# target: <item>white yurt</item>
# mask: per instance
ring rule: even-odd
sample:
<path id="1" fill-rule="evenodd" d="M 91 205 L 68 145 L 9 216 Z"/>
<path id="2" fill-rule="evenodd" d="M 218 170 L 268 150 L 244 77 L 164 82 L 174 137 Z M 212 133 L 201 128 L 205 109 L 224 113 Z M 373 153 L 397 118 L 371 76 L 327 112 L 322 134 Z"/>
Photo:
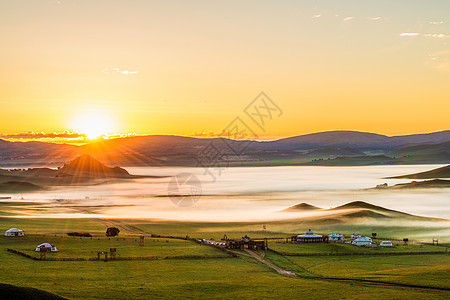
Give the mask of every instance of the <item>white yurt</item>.
<path id="1" fill-rule="evenodd" d="M 37 252 L 58 252 L 57 247 L 48 243 L 43 243 L 39 245 L 38 245 L 35 250 Z"/>
<path id="2" fill-rule="evenodd" d="M 24 232 L 21 230 L 16 228 L 12 228 L 10 229 L 5 231 L 5 236 L 11 237 L 12 236 L 24 236 Z"/>
<path id="3" fill-rule="evenodd" d="M 353 233 L 351 236 L 352 241 L 353 240 L 361 237 L 361 235 Z"/>
<path id="4" fill-rule="evenodd" d="M 352 244 L 358 246 L 368 246 L 372 244 L 372 239 L 368 237 L 363 237 L 365 236 L 358 238 L 354 240 L 353 240 Z"/>
<path id="5" fill-rule="evenodd" d="M 382 241 L 380 244 L 381 247 L 393 247 L 393 245 L 391 241 Z"/>
<path id="6" fill-rule="evenodd" d="M 345 240 L 345 236 L 341 234 L 337 233 L 333 233 L 333 234 L 328 235 L 328 240 L 331 241 L 343 241 Z"/>

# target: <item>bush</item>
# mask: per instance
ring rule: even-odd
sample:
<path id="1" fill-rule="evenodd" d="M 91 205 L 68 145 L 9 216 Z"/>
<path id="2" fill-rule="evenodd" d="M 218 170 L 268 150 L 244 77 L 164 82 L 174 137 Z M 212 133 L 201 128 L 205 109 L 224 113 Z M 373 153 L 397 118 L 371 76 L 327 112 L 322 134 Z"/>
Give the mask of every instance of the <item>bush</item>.
<path id="1" fill-rule="evenodd" d="M 89 233 L 72 232 L 71 232 L 67 233 L 68 236 L 87 237 L 91 237 L 93 236 Z"/>
<path id="2" fill-rule="evenodd" d="M 107 227 L 106 236 L 109 237 L 113 237 L 118 235 L 120 231 L 118 228 L 114 227 L 109 227 L 108 229 Z"/>

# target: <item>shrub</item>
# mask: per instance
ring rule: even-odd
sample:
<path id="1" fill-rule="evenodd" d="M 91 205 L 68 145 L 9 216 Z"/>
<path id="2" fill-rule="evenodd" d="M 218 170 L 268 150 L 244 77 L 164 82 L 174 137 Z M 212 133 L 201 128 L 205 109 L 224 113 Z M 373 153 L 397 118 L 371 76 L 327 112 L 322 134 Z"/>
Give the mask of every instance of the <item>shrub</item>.
<path id="1" fill-rule="evenodd" d="M 89 233 L 72 232 L 68 232 L 67 235 L 70 236 L 85 237 L 91 237 L 93 236 Z"/>
<path id="2" fill-rule="evenodd" d="M 114 227 L 111 227 L 107 228 L 106 232 L 106 236 L 111 237 L 113 237 L 118 235 L 120 231 L 118 228 Z"/>

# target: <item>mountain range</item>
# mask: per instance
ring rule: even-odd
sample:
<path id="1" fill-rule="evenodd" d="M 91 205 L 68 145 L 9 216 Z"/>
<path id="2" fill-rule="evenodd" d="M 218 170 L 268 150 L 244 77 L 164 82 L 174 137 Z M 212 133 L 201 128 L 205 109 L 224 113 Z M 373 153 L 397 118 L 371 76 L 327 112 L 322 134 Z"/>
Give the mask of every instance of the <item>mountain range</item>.
<path id="1" fill-rule="evenodd" d="M 352 131 L 332 131 L 309 134 L 269 141 L 232 140 L 221 138 L 201 138 L 161 135 L 138 136 L 96 141 L 80 146 L 39 142 L 12 142 L 0 140 L 0 166 L 8 167 L 19 166 L 56 166 L 84 154 L 88 154 L 108 165 L 135 166 L 196 166 L 202 159 L 202 152 L 207 157 L 207 151 L 213 151 L 231 166 L 309 165 L 363 165 L 386 164 L 441 164 L 450 162 L 450 130 L 432 133 L 398 136 L 388 136 L 371 133 Z"/>

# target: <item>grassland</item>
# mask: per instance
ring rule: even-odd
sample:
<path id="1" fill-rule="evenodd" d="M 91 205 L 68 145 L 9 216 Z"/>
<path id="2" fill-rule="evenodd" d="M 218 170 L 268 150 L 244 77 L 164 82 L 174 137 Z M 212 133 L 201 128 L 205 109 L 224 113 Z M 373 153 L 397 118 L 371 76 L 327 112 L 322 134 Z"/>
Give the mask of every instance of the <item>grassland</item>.
<path id="1" fill-rule="evenodd" d="M 450 283 L 447 279 L 450 277 L 450 259 L 448 255 L 422 255 L 418 256 L 414 255 L 376 256 L 317 256 L 313 257 L 297 256 L 282 256 L 272 253 L 267 253 L 267 258 L 278 265 L 306 277 L 314 277 L 367 280 L 410 285 L 450 289 Z"/>
<path id="2" fill-rule="evenodd" d="M 30 219 L 0 218 L 0 228 L 18 227 L 26 231 L 26 237 L 0 237 L 0 282 L 21 287 L 38 288 L 69 299 L 97 299 L 112 298 L 116 299 L 181 298 L 269 298 L 273 297 L 310 299 L 315 298 L 340 299 L 355 299 L 370 295 L 391 299 L 447 299 L 448 293 L 423 289 L 388 288 L 381 286 L 369 286 L 362 283 L 317 280 L 322 277 L 348 278 L 352 279 L 367 278 L 382 281 L 445 288 L 449 288 L 444 282 L 449 276 L 448 271 L 450 264 L 448 255 L 377 256 L 325 257 L 284 257 L 266 251 L 266 258 L 281 266 L 294 271 L 305 278 L 290 278 L 281 276 L 265 265 L 245 256 L 236 258 L 170 259 L 131 261 L 79 261 L 36 261 L 5 251 L 8 247 L 31 254 L 38 243 L 45 242 L 55 244 L 61 252 L 47 257 L 96 257 L 95 251 L 102 251 L 116 247 L 120 256 L 181 256 L 198 255 L 213 256 L 226 254 L 214 248 L 189 241 L 160 238 L 145 238 L 145 247 L 139 246 L 138 234 L 125 229 L 129 228 L 157 234 L 211 238 L 220 239 L 225 232 L 231 237 L 239 237 L 245 234 L 255 236 L 287 236 L 287 232 L 262 232 L 256 224 L 234 223 L 230 224 L 204 223 L 166 222 L 138 220 L 131 222 L 124 220 L 113 220 L 121 230 L 118 238 L 103 237 L 108 220 L 88 219 Z M 94 238 L 74 238 L 64 235 L 68 231 L 90 232 Z M 294 251 L 291 244 L 275 243 L 270 245 L 288 251 Z M 319 244 L 315 251 L 329 252 L 328 245 Z M 346 245 L 349 251 L 360 251 L 358 247 Z M 305 248 L 301 251 L 313 251 Z"/>
<path id="3" fill-rule="evenodd" d="M 0 237 L 0 245 L 37 257 L 39 257 L 39 253 L 34 251 L 37 245 L 46 242 L 56 246 L 59 252 L 47 253 L 47 258 L 83 258 L 87 259 L 97 257 L 97 251 L 104 251 L 109 252 L 109 248 L 116 248 L 117 252 L 117 257 L 156 257 L 162 259 L 168 257 L 199 256 L 209 257 L 216 256 L 230 257 L 225 253 L 214 248 L 188 241 L 174 239 L 146 238 L 144 246 L 140 246 L 139 238 L 135 237 L 100 237 L 88 238 L 48 235 L 28 235 L 25 237 Z"/>
<path id="4" fill-rule="evenodd" d="M 0 281 L 11 284 L 28 287 L 36 287 L 67 298 L 78 299 L 113 298 L 111 299 L 140 298 L 226 298 L 230 297 L 243 298 L 259 298 L 279 296 L 283 298 L 296 298 L 301 294 L 303 298 L 310 299 L 316 297 L 332 299 L 353 298 L 358 298 L 368 294 L 381 295 L 385 298 L 400 299 L 407 297 L 411 299 L 422 299 L 428 297 L 432 297 L 436 299 L 446 299 L 445 294 L 433 292 L 402 289 L 384 289 L 380 287 L 373 287 L 354 285 L 350 289 L 348 284 L 333 282 L 318 282 L 306 279 L 295 279 L 283 277 L 271 271 L 265 266 L 247 258 L 192 260 L 123 261 L 107 262 L 37 262 L 6 252 L 2 249 L 3 254 L 0 258 L 1 269 L 0 276 Z"/>

